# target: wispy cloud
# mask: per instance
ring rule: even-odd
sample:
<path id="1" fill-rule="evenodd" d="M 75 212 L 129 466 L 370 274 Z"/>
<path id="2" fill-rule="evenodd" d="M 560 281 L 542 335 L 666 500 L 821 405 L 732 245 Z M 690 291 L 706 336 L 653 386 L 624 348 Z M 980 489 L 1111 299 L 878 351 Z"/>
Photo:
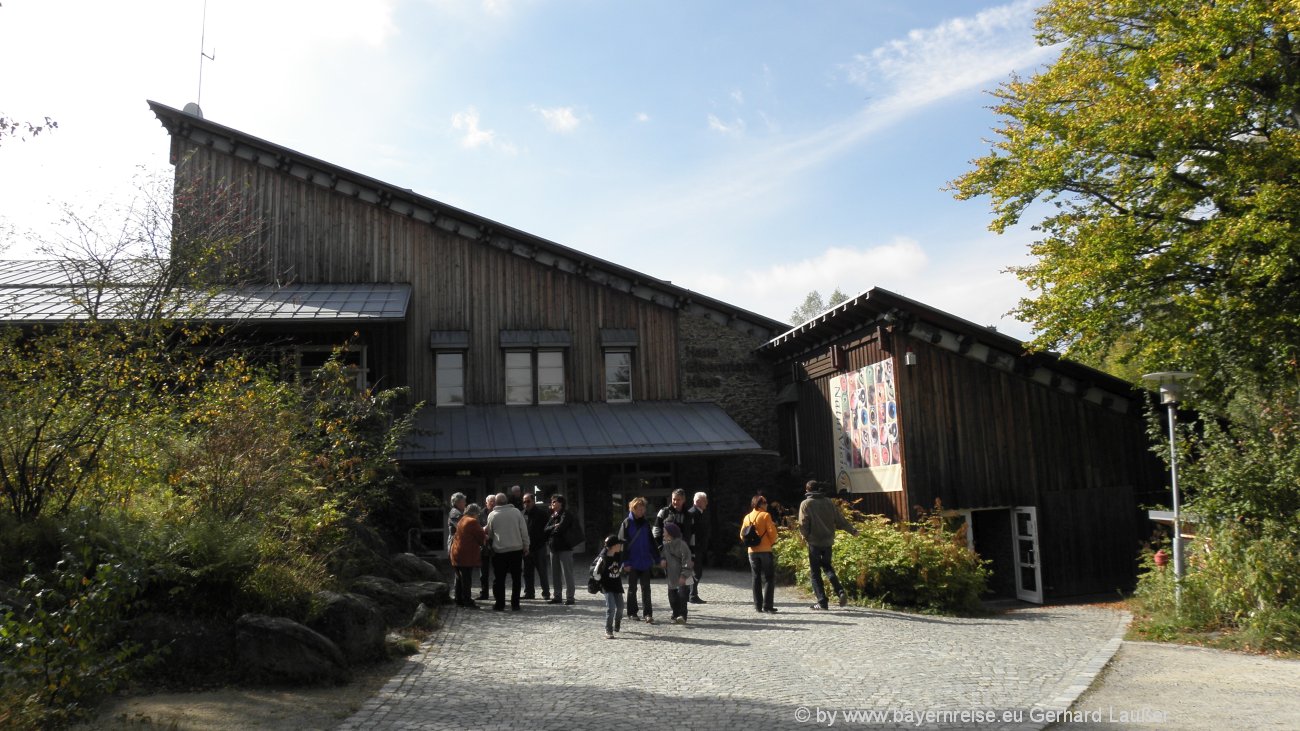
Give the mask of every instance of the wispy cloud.
<path id="1" fill-rule="evenodd" d="M 496 149 L 507 154 L 513 154 L 517 151 L 513 144 L 500 140 L 495 131 L 482 128 L 480 124 L 480 117 L 476 108 L 472 106 L 454 115 L 451 123 L 452 129 L 462 133 L 460 140 L 461 146 L 468 149 L 474 149 L 485 147 Z"/>
<path id="2" fill-rule="evenodd" d="M 650 114 L 643 112 L 636 113 L 634 118 L 636 122 L 643 123 L 650 121 Z"/>
<path id="3" fill-rule="evenodd" d="M 743 134 L 746 127 L 744 120 L 739 118 L 732 122 L 728 123 L 724 122 L 715 115 L 710 113 L 707 117 L 708 126 L 710 130 L 724 134 L 733 135 Z"/>
<path id="4" fill-rule="evenodd" d="M 570 133 L 576 130 L 580 124 L 581 120 L 575 113 L 573 107 L 564 107 L 542 108 L 534 107 L 535 111 L 541 116 L 548 129 L 554 132 L 563 133 Z"/>
<path id="5" fill-rule="evenodd" d="M 739 89 L 734 89 L 730 94 L 730 98 L 737 104 L 744 105 L 744 95 L 743 91 Z"/>

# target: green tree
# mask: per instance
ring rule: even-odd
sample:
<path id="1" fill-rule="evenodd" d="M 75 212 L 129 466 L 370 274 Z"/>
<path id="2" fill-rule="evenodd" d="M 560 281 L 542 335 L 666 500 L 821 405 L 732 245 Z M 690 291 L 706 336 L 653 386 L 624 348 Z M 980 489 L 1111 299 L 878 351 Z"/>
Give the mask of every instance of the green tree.
<path id="1" fill-rule="evenodd" d="M 1000 232 L 1020 221 L 1034 202 L 1048 202 L 1047 215 L 1036 225 L 1043 237 L 1031 247 L 1035 262 L 1014 270 L 1035 292 L 1016 311 L 1038 328 L 1038 346 L 1060 348 L 1075 356 L 1102 357 L 1123 338 L 1123 358 L 1151 371 L 1180 366 L 1203 377 L 1201 393 L 1231 396 L 1235 382 L 1288 378 L 1300 339 L 1300 108 L 1300 50 L 1295 47 L 1300 7 L 1288 0 L 1054 0 L 1038 11 L 1039 42 L 1060 45 L 1060 57 L 1046 70 L 1028 79 L 1015 78 L 996 91 L 996 110 L 1005 120 L 992 151 L 952 184 L 959 199 L 989 195 L 996 216 L 990 228 Z"/>
<path id="2" fill-rule="evenodd" d="M 810 320 L 826 310 L 847 300 L 848 297 L 837 286 L 828 299 L 824 301 L 819 291 L 815 290 L 811 291 L 800 306 L 793 310 L 789 320 L 793 323 L 801 324 Z"/>

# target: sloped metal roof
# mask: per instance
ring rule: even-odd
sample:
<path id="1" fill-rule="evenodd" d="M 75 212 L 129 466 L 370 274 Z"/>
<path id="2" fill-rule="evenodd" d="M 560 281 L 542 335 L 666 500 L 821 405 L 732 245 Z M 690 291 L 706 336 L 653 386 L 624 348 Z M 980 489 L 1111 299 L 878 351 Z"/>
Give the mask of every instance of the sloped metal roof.
<path id="1" fill-rule="evenodd" d="M 541 406 L 471 405 L 460 407 L 427 407 L 417 417 L 415 431 L 397 457 L 408 462 L 456 462 L 498 460 L 568 460 L 721 455 L 764 452 L 758 444 L 717 404 L 700 402 L 650 401 L 625 404 L 589 403 Z"/>
<path id="2" fill-rule="evenodd" d="M 63 261 L 0 261 L 0 324 L 36 324 L 90 319 L 91 313 L 101 320 L 136 318 L 151 274 L 160 270 L 146 261 L 131 262 L 129 266 L 116 266 L 113 271 L 100 271 L 86 263 Z M 172 298 L 167 314 L 177 319 L 252 322 L 282 321 L 385 322 L 404 320 L 411 293 L 410 284 L 294 284 L 281 286 L 265 285 L 238 287 L 211 292 L 179 291 Z"/>

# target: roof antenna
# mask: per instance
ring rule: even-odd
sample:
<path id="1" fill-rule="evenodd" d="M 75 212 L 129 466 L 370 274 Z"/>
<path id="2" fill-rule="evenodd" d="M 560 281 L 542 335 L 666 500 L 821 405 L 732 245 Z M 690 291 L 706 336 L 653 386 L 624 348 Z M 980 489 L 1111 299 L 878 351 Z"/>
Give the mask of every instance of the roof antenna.
<path id="1" fill-rule="evenodd" d="M 207 0 L 204 0 L 201 34 L 200 61 L 199 68 L 197 98 L 196 102 L 185 106 L 184 111 L 199 117 L 203 118 L 201 107 L 202 79 L 204 59 L 215 61 L 215 48 L 210 56 L 206 50 L 206 18 Z"/>

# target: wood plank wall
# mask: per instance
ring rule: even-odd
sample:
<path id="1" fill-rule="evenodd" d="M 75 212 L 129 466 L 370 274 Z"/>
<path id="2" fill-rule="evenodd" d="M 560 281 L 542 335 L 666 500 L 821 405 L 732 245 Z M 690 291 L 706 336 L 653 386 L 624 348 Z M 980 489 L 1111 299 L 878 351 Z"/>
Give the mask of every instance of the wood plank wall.
<path id="1" fill-rule="evenodd" d="M 249 214 L 265 224 L 260 236 L 241 248 L 240 260 L 261 262 L 259 276 L 267 281 L 318 283 L 411 283 L 413 291 L 401 344 L 392 343 L 374 355 L 376 375 L 412 388 L 414 400 L 433 401 L 433 354 L 428 344 L 432 330 L 469 330 L 471 343 L 466 356 L 466 399 L 468 403 L 501 403 L 504 399 L 504 358 L 498 342 L 501 329 L 568 329 L 573 339 L 566 358 L 567 401 L 604 401 L 604 367 L 599 335 L 600 328 L 636 329 L 640 343 L 634 354 L 634 399 L 643 400 L 678 399 L 676 311 L 612 289 L 356 199 L 292 177 L 274 169 L 181 141 L 175 152 L 178 187 L 193 184 L 201 188 L 233 183 Z"/>

